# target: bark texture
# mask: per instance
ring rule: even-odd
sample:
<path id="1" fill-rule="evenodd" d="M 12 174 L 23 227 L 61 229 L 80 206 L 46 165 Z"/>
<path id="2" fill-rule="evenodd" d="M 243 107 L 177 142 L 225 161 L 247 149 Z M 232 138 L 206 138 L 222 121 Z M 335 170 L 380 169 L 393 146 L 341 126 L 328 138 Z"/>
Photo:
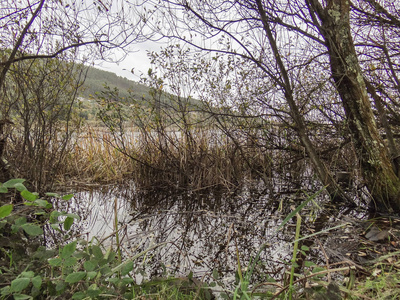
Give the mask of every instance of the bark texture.
<path id="1" fill-rule="evenodd" d="M 264 10 L 261 0 L 256 0 L 258 12 L 259 12 L 263 26 L 264 32 L 265 32 L 274 55 L 282 80 L 280 84 L 284 91 L 285 98 L 290 108 L 292 118 L 294 122 L 296 131 L 304 148 L 312 163 L 314 170 L 325 187 L 333 201 L 342 201 L 347 202 L 350 204 L 355 204 L 352 200 L 348 198 L 346 194 L 334 179 L 331 173 L 320 158 L 313 144 L 308 135 L 306 126 L 304 120 L 304 118 L 301 114 L 294 98 L 293 93 L 287 69 L 285 67 L 280 55 L 276 42 L 269 25 L 268 19 Z"/>
<path id="2" fill-rule="evenodd" d="M 351 132 L 355 147 L 358 151 L 363 177 L 374 202 L 376 210 L 387 211 L 392 209 L 396 211 L 400 211 L 400 181 L 393 169 L 388 150 L 385 146 L 378 132 L 362 72 L 356 53 L 350 29 L 350 2 L 346 0 L 328 0 L 324 9 L 317 0 L 308 0 L 312 12 L 317 14 L 321 22 L 320 30 L 325 40 L 329 55 L 332 75 L 345 110 L 348 124 Z"/>
<path id="3" fill-rule="evenodd" d="M 7 141 L 7 137 L 5 133 L 4 132 L 4 126 L 6 126 L 6 124 L 13 124 L 12 122 L 6 119 L 2 120 L 0 120 L 0 183 L 3 183 L 11 179 L 11 175 L 8 169 L 6 164 L 3 159 L 3 154 L 6 148 Z"/>

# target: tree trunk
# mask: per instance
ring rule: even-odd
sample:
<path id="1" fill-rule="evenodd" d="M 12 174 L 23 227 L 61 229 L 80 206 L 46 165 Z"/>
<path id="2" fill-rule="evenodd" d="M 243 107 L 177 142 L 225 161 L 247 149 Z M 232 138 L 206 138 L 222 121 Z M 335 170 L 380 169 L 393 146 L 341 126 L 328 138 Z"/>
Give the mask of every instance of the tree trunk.
<path id="1" fill-rule="evenodd" d="M 343 201 L 347 202 L 351 205 L 355 204 L 345 193 L 333 178 L 331 173 L 320 158 L 307 133 L 307 129 L 303 117 L 300 112 L 293 95 L 293 91 L 291 85 L 288 73 L 281 58 L 276 42 L 269 25 L 267 17 L 262 4 L 262 0 L 256 0 L 258 10 L 260 14 L 263 25 L 263 28 L 266 34 L 276 61 L 281 76 L 283 80 L 280 84 L 284 91 L 285 98 L 290 108 L 291 115 L 295 125 L 295 129 L 305 150 L 311 161 L 314 169 L 322 183 L 326 188 L 331 198 L 334 202 L 339 201 Z"/>
<path id="2" fill-rule="evenodd" d="M 6 164 L 3 159 L 3 154 L 6 148 L 7 140 L 7 136 L 4 132 L 4 126 L 6 126 L 6 124 L 13 124 L 12 122 L 6 119 L 2 120 L 0 120 L 0 183 L 3 183 L 11 179 L 11 175 Z"/>
<path id="3" fill-rule="evenodd" d="M 379 135 L 368 95 L 366 86 L 356 53 L 350 30 L 350 2 L 346 0 L 328 0 L 325 9 L 315 0 L 308 0 L 311 14 L 316 13 L 321 21 L 320 33 L 324 36 L 329 56 L 332 75 L 345 110 L 348 123 L 361 165 L 363 178 L 374 202 L 375 208 L 381 211 L 400 210 L 400 180 L 394 172 L 392 166 L 388 151 Z"/>

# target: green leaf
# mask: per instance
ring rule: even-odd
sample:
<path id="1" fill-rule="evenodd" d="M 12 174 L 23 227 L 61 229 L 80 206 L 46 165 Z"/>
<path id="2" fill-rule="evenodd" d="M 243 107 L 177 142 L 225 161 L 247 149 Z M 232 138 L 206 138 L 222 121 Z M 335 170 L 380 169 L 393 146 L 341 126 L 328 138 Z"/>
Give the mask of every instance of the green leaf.
<path id="1" fill-rule="evenodd" d="M 111 247 L 104 256 L 107 261 L 107 263 L 110 263 L 116 260 L 117 258 L 116 252 L 112 251 Z"/>
<path id="2" fill-rule="evenodd" d="M 77 214 L 71 213 L 67 213 L 66 216 L 69 217 L 79 220 L 80 220 L 80 218 Z"/>
<path id="3" fill-rule="evenodd" d="M 191 270 L 189 274 L 187 277 L 189 281 L 192 281 L 193 279 L 193 273 Z"/>
<path id="4" fill-rule="evenodd" d="M 8 193 L 8 189 L 2 185 L 0 187 L 0 193 Z"/>
<path id="5" fill-rule="evenodd" d="M 22 272 L 20 276 L 22 277 L 29 278 L 33 278 L 35 274 L 34 273 L 33 271 L 28 271 L 26 272 Z"/>
<path id="6" fill-rule="evenodd" d="M 34 214 L 38 216 L 41 216 L 46 214 L 48 213 L 43 210 L 41 208 L 40 210 L 38 209 Z"/>
<path id="7" fill-rule="evenodd" d="M 302 245 L 301 248 L 301 250 L 305 251 L 309 251 L 310 250 L 308 246 L 304 245 Z"/>
<path id="8" fill-rule="evenodd" d="M 51 227 L 55 230 L 59 232 L 61 232 L 60 228 L 58 223 L 54 224 L 51 224 Z"/>
<path id="9" fill-rule="evenodd" d="M 13 205 L 11 204 L 7 204 L 0 207 L 0 218 L 4 218 L 8 216 L 11 212 L 13 208 Z"/>
<path id="10" fill-rule="evenodd" d="M 317 266 L 318 267 L 315 267 L 312 271 L 312 273 L 317 273 L 318 272 L 325 271 L 325 268 Z"/>
<path id="11" fill-rule="evenodd" d="M 64 259 L 71 256 L 75 251 L 76 249 L 77 241 L 70 243 L 64 246 L 61 253 L 61 258 L 65 258 Z"/>
<path id="12" fill-rule="evenodd" d="M 78 282 L 86 277 L 86 272 L 85 272 L 79 271 L 81 272 L 75 272 L 70 274 L 66 277 L 65 282 L 72 284 Z"/>
<path id="13" fill-rule="evenodd" d="M 84 267 L 86 271 L 94 271 L 96 269 L 97 265 L 98 264 L 94 261 L 90 260 L 91 261 L 87 261 L 84 263 Z"/>
<path id="14" fill-rule="evenodd" d="M 61 266 L 62 264 L 62 259 L 60 258 L 51 258 L 53 259 L 49 259 L 48 261 L 51 266 L 56 267 Z"/>
<path id="15" fill-rule="evenodd" d="M 213 269 L 212 275 L 214 280 L 218 280 L 219 278 L 219 273 L 217 269 L 215 269 L 217 268 Z"/>
<path id="16" fill-rule="evenodd" d="M 58 211 L 52 211 L 50 215 L 50 219 L 49 217 L 50 223 L 54 223 L 58 222 L 58 217 L 62 215 L 62 213 Z"/>
<path id="17" fill-rule="evenodd" d="M 89 280 L 95 278 L 97 276 L 98 272 L 94 271 L 89 271 L 91 272 L 87 272 L 87 277 Z"/>
<path id="18" fill-rule="evenodd" d="M 32 281 L 33 286 L 39 290 L 40 290 L 40 288 L 42 284 L 42 279 L 40 275 L 37 276 L 33 278 L 32 278 L 31 282 Z"/>
<path id="19" fill-rule="evenodd" d="M 45 193 L 45 195 L 51 197 L 60 198 L 60 195 L 58 193 L 54 193 L 49 192 Z"/>
<path id="20" fill-rule="evenodd" d="M 13 179 L 9 180 L 7 182 L 3 183 L 3 186 L 7 188 L 14 188 L 16 184 L 25 182 L 25 179 Z"/>
<path id="21" fill-rule="evenodd" d="M 20 192 L 25 191 L 23 190 L 27 190 L 27 189 L 22 183 L 18 183 L 16 184 L 15 184 L 14 188 Z"/>
<path id="22" fill-rule="evenodd" d="M 99 260 L 98 261 L 98 265 L 101 267 L 107 266 L 108 262 L 106 259 L 101 259 Z"/>
<path id="23" fill-rule="evenodd" d="M 87 295 L 83 292 L 77 292 L 73 294 L 72 299 L 75 299 L 80 300 L 85 298 L 86 296 Z"/>
<path id="24" fill-rule="evenodd" d="M 58 281 L 56 285 L 56 288 L 55 288 L 57 292 L 60 292 L 64 291 L 67 286 L 67 285 L 68 284 L 63 281 Z"/>
<path id="25" fill-rule="evenodd" d="M 38 199 L 34 201 L 35 204 L 40 207 L 47 208 L 52 208 L 52 204 L 45 200 L 41 199 Z"/>
<path id="26" fill-rule="evenodd" d="M 69 195 L 65 195 L 61 197 L 63 200 L 68 201 L 72 198 L 73 198 L 74 195 L 72 194 L 67 194 Z"/>
<path id="27" fill-rule="evenodd" d="M 321 192 L 325 190 L 325 188 L 323 188 L 317 192 L 316 193 L 309 197 L 302 203 L 293 211 L 283 220 L 281 224 L 278 228 L 277 230 L 279 231 L 288 221 L 294 217 L 297 213 L 303 209 L 305 205 L 317 197 Z"/>
<path id="28" fill-rule="evenodd" d="M 43 229 L 39 226 L 34 224 L 28 223 L 21 225 L 22 228 L 28 235 L 33 236 L 37 236 L 43 234 Z"/>
<path id="29" fill-rule="evenodd" d="M 74 257 L 78 258 L 79 259 L 89 260 L 90 259 L 90 255 L 88 253 L 81 251 L 77 251 L 76 253 L 75 251 Z"/>
<path id="30" fill-rule="evenodd" d="M 64 230 L 69 230 L 73 224 L 74 220 L 74 218 L 68 217 L 67 217 L 64 222 Z"/>
<path id="31" fill-rule="evenodd" d="M 97 299 L 98 295 L 99 296 L 101 292 L 101 290 L 97 289 L 89 289 L 88 291 L 87 289 L 87 293 L 91 298 L 92 299 Z"/>
<path id="32" fill-rule="evenodd" d="M 313 275 L 313 273 L 317 273 L 320 272 L 325 271 L 325 269 L 321 267 L 317 267 L 319 266 L 316 267 L 315 266 L 311 272 Z M 313 277 L 311 278 L 322 278 L 327 274 L 319 274 Z"/>
<path id="33" fill-rule="evenodd" d="M 10 290 L 10 286 L 8 286 L 10 285 L 6 286 L 0 289 L 0 295 L 3 296 L 9 295 L 11 293 Z"/>
<path id="34" fill-rule="evenodd" d="M 22 300 L 29 299 L 33 299 L 33 297 L 28 295 L 22 294 L 14 294 L 13 296 L 14 300 Z"/>
<path id="35" fill-rule="evenodd" d="M 317 265 L 313 262 L 309 261 L 305 261 L 304 263 L 305 267 L 308 267 L 315 266 Z"/>
<path id="36" fill-rule="evenodd" d="M 98 259 L 102 259 L 103 257 L 103 253 L 100 247 L 96 245 L 95 245 L 91 247 L 92 252 L 94 256 Z"/>
<path id="37" fill-rule="evenodd" d="M 125 285 L 130 284 L 134 282 L 134 279 L 129 277 L 124 278 L 122 279 L 122 283 Z"/>
<path id="38" fill-rule="evenodd" d="M 122 280 L 119 278 L 114 278 L 116 277 L 107 279 L 107 281 L 113 284 L 116 284 L 120 282 Z"/>
<path id="39" fill-rule="evenodd" d="M 124 276 L 126 275 L 133 270 L 133 261 L 129 261 L 125 264 L 124 264 L 121 270 L 121 275 Z"/>
<path id="40" fill-rule="evenodd" d="M 88 290 L 98 290 L 98 285 L 95 283 L 91 284 L 88 288 Z"/>
<path id="41" fill-rule="evenodd" d="M 3 227 L 7 224 L 7 220 L 1 220 L 0 223 L 0 229 L 5 228 Z"/>
<path id="42" fill-rule="evenodd" d="M 78 260 L 77 258 L 73 257 L 69 257 L 65 259 L 64 264 L 65 267 L 70 267 L 75 266 Z"/>
<path id="43" fill-rule="evenodd" d="M 111 273 L 111 268 L 109 266 L 105 266 L 101 268 L 100 271 L 102 275 L 104 275 L 110 273 Z"/>
<path id="44" fill-rule="evenodd" d="M 35 194 L 28 191 L 29 190 L 24 190 L 21 192 L 21 196 L 26 200 L 32 202 L 36 200 L 37 198 L 38 200 L 38 195 Z"/>
<path id="45" fill-rule="evenodd" d="M 15 224 L 16 226 L 20 226 L 27 223 L 26 217 L 21 217 L 15 220 Z"/>
<path id="46" fill-rule="evenodd" d="M 10 291 L 13 292 L 20 292 L 26 288 L 27 288 L 30 282 L 30 278 L 15 278 L 11 283 L 11 287 Z"/>

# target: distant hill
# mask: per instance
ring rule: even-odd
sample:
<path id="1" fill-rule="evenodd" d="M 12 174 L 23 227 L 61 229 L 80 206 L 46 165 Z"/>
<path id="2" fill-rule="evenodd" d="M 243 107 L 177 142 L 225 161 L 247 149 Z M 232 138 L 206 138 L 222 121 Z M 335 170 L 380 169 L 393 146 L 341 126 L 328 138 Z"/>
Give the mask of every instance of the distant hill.
<path id="1" fill-rule="evenodd" d="M 98 69 L 93 67 L 89 67 L 84 85 L 80 93 L 80 96 L 87 99 L 96 98 L 96 94 L 104 90 L 104 85 L 107 84 L 111 89 L 118 88 L 120 97 L 126 97 L 129 95 L 128 90 L 131 90 L 133 97 L 139 100 L 144 96 L 148 97 L 148 93 L 150 88 L 142 84 L 127 79 L 119 76 L 114 73 Z"/>
<path id="2" fill-rule="evenodd" d="M 82 101 L 81 106 L 81 116 L 87 120 L 91 120 L 95 121 L 99 106 L 95 100 L 105 89 L 105 84 L 112 90 L 117 89 L 121 99 L 132 97 L 144 106 L 148 105 L 151 98 L 150 93 L 150 87 L 117 75 L 111 72 L 102 70 L 92 67 L 88 67 L 86 78 L 83 87 L 82 87 L 79 95 Z M 177 106 L 177 104 L 170 101 L 174 98 L 171 94 L 166 93 L 161 96 L 161 102 L 165 103 L 167 107 L 172 108 Z M 191 109 L 197 109 L 200 105 L 200 101 L 195 99 L 190 99 Z M 171 111 L 175 111 L 173 108 Z"/>

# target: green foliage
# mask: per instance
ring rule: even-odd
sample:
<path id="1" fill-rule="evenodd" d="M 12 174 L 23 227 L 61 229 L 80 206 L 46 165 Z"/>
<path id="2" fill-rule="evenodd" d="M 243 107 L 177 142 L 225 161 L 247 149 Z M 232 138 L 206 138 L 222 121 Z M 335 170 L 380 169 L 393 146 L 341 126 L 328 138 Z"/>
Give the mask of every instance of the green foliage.
<path id="1" fill-rule="evenodd" d="M 298 214 L 302 208 L 296 207 L 297 219 L 296 234 L 294 242 L 293 259 L 287 263 L 288 268 L 287 273 L 289 281 L 283 286 L 277 279 L 265 274 L 261 285 L 254 282 L 253 274 L 256 269 L 265 269 L 264 263 L 259 259 L 261 253 L 268 245 L 263 245 L 255 257 L 250 259 L 248 267 L 244 269 L 236 250 L 238 269 L 236 275 L 235 289 L 231 290 L 221 278 L 217 270 L 212 273 L 212 281 L 209 285 L 195 279 L 192 274 L 185 278 L 164 278 L 145 282 L 139 285 L 135 281 L 135 274 L 144 275 L 141 264 L 137 260 L 162 244 L 155 245 L 125 260 L 115 250 L 100 243 L 75 239 L 64 241 L 50 249 L 40 245 L 46 224 L 65 236 L 79 217 L 75 214 L 54 210 L 49 199 L 45 199 L 27 190 L 22 179 L 8 181 L 1 185 L 8 193 L 18 191 L 24 202 L 18 205 L 6 204 L 0 207 L 0 239 L 15 241 L 7 246 L 2 242 L 0 249 L 0 281 L 2 285 L 0 291 L 0 299 L 24 299 L 47 298 L 91 299 L 114 298 L 134 299 L 141 297 L 148 299 L 213 299 L 212 288 L 224 288 L 219 294 L 220 299 L 241 299 L 268 298 L 288 299 L 302 295 L 309 295 L 313 297 L 324 297 L 333 293 L 339 296 L 345 292 L 349 299 L 357 299 L 361 294 L 380 299 L 396 299 L 400 294 L 398 287 L 400 280 L 397 270 L 394 266 L 385 262 L 395 260 L 398 253 L 383 257 L 373 266 L 374 270 L 366 280 L 355 285 L 349 283 L 346 287 L 325 281 L 331 272 L 348 271 L 348 267 L 332 269 L 320 266 L 311 261 L 304 261 L 303 274 L 294 274 L 294 269 L 298 267 L 296 260 L 297 255 L 307 256 L 310 251 L 309 247 L 299 244 L 301 218 Z M 73 198 L 71 194 L 63 196 L 56 193 L 49 193 L 45 195 L 65 202 Z M 299 290 L 298 283 L 311 282 L 312 288 Z M 28 213 L 19 207 L 28 209 Z"/>
<path id="2" fill-rule="evenodd" d="M 112 273 L 111 268 L 115 262 L 115 253 L 109 250 L 105 256 L 100 246 L 91 243 L 85 245 L 80 241 L 76 240 L 66 244 L 57 246 L 59 251 L 47 250 L 43 247 L 38 247 L 31 256 L 26 252 L 18 253 L 23 247 L 27 246 L 27 241 L 23 237 L 22 232 L 40 242 L 46 220 L 60 232 L 60 224 L 64 226 L 64 231 L 68 231 L 78 216 L 73 214 L 52 210 L 44 214 L 43 208 L 50 210 L 53 206 L 46 200 L 40 198 L 38 194 L 29 192 L 23 185 L 24 179 L 14 179 L 2 184 L 2 194 L 6 193 L 11 189 L 19 188 L 24 205 L 33 208 L 29 216 L 14 210 L 14 206 L 10 204 L 3 205 L 0 209 L 0 216 L 6 222 L 1 231 L 1 236 L 5 237 L 11 235 L 12 239 L 19 241 L 8 249 L 1 249 L 8 254 L 9 263 L 6 268 L 3 263 L 0 272 L 4 275 L 3 282 L 9 284 L 0 289 L 0 298 L 5 299 L 12 295 L 16 299 L 30 299 L 38 295 L 51 296 L 66 294 L 75 299 L 82 299 L 86 297 L 91 297 L 105 293 L 119 295 L 121 282 L 129 282 L 124 278 L 120 277 L 118 272 Z M 64 201 L 70 200 L 72 195 L 61 196 L 54 193 L 48 193 L 47 196 L 58 198 Z M 29 220 L 30 216 L 38 213 L 45 221 Z M 128 267 L 123 269 L 123 276 L 128 276 L 133 267 L 133 262 Z M 109 287 L 109 278 L 113 278 L 114 289 Z M 18 261 L 11 258 L 19 256 Z M 130 285 L 133 280 L 129 280 Z"/>
<path id="3" fill-rule="evenodd" d="M 122 262 L 116 252 L 111 248 L 106 249 L 103 244 L 76 239 L 64 244 L 62 242 L 51 249 L 37 245 L 43 242 L 42 237 L 45 225 L 50 223 L 50 227 L 65 235 L 71 228 L 75 220 L 79 220 L 79 216 L 68 212 L 54 210 L 49 200 L 43 199 L 36 193 L 29 192 L 23 184 L 24 180 L 20 179 L 13 179 L 0 185 L 3 189 L 1 193 L 6 194 L 13 189 L 18 191 L 23 200 L 23 205 L 29 209 L 29 214 L 22 210 L 17 210 L 12 204 L 6 204 L 0 207 L 0 239 L 11 239 L 16 242 L 6 247 L 0 247 L 1 253 L 7 254 L 0 256 L 0 280 L 3 284 L 0 290 L 0 299 L 7 299 L 11 297 L 15 299 L 54 298 L 58 297 L 74 299 L 93 299 L 122 297 L 126 299 L 133 299 L 138 295 L 147 295 L 155 292 L 162 298 L 168 298 L 172 295 L 182 299 L 193 299 L 194 289 L 189 294 L 179 286 L 173 287 L 164 282 L 157 284 L 155 289 L 153 284 L 136 285 L 133 275 L 139 270 L 134 261 L 160 245 L 155 245 L 131 258 Z M 56 193 L 46 193 L 47 197 L 57 198 L 61 201 L 68 201 L 74 196 L 70 194 L 63 196 Z M 210 297 L 205 298 L 200 295 L 199 299 L 210 299 Z M 40 221 L 34 218 L 40 215 Z M 33 248 L 28 246 L 34 244 Z"/>
<path id="4" fill-rule="evenodd" d="M 4 205 L 0 207 L 0 218 L 4 218 L 8 216 L 11 212 L 13 208 L 13 205 L 11 204 L 6 204 L 8 205 Z"/>

